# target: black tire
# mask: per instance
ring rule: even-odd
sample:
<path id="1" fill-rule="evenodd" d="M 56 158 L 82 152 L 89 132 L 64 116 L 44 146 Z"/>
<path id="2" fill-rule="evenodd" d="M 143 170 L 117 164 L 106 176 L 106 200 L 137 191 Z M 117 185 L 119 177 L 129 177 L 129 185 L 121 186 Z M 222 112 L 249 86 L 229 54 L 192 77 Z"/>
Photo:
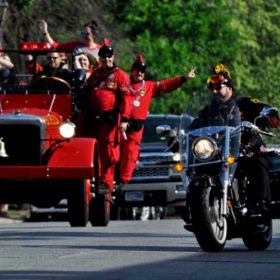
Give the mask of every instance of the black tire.
<path id="1" fill-rule="evenodd" d="M 119 220 L 120 218 L 120 208 L 118 204 L 118 200 L 115 196 L 113 199 L 113 202 L 111 206 L 110 216 L 110 220 Z"/>
<path id="2" fill-rule="evenodd" d="M 264 230 L 258 231 L 254 230 L 256 229 L 256 225 L 253 221 L 249 221 L 246 226 L 246 230 L 242 237 L 243 241 L 245 245 L 249 250 L 262 251 L 266 249 L 270 245 L 272 238 L 272 230 L 273 232 L 272 220 L 270 217 L 268 220 L 262 223 L 264 227 Z"/>
<path id="3" fill-rule="evenodd" d="M 81 180 L 80 185 L 76 187 L 74 191 L 69 195 L 68 200 L 68 220 L 72 228 L 73 227 L 84 227 L 87 225 L 89 217 L 89 206 L 87 190 L 87 180 Z"/>
<path id="4" fill-rule="evenodd" d="M 50 220 L 49 215 L 44 213 L 42 214 L 43 213 L 38 213 L 30 212 L 29 216 L 26 220 L 29 222 L 37 222 L 48 221 Z"/>
<path id="5" fill-rule="evenodd" d="M 107 194 L 96 194 L 96 197 L 91 200 L 89 210 L 89 219 L 93 227 L 94 226 L 106 226 L 108 225 L 110 220 L 110 216 L 111 202 L 110 203 L 111 198 L 111 194 Z"/>
<path id="6" fill-rule="evenodd" d="M 194 233 L 198 242 L 200 246 L 204 251 L 211 252 L 215 252 L 220 251 L 224 248 L 227 238 L 227 221 L 225 217 L 220 217 L 219 214 L 220 209 L 222 200 L 218 197 L 217 193 L 214 188 L 208 187 L 207 188 L 199 189 L 195 190 L 191 195 L 191 213 L 192 221 L 194 229 Z"/>

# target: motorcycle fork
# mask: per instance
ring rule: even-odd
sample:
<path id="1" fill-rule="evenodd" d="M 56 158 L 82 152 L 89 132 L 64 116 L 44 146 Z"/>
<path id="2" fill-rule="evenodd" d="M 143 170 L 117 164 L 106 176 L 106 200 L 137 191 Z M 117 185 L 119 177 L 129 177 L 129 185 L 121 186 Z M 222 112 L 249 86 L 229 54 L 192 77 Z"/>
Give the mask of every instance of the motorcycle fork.
<path id="1" fill-rule="evenodd" d="M 229 165 L 227 162 L 227 160 L 230 154 L 229 152 L 230 150 L 230 144 L 229 146 L 230 140 L 230 130 L 228 129 L 226 129 L 225 141 L 224 152 L 224 163 L 222 169 L 221 179 L 222 185 L 222 192 L 223 196 L 222 203 L 222 207 L 220 207 L 220 215 L 222 216 L 226 216 L 227 214 L 227 198 L 228 194 L 229 178 Z"/>

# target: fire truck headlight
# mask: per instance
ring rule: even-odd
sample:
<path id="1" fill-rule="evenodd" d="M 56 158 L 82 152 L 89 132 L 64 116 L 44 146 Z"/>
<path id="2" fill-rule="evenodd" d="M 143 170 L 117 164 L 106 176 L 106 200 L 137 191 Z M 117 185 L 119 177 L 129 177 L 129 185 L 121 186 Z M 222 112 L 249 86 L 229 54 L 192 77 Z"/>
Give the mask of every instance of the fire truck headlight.
<path id="1" fill-rule="evenodd" d="M 75 124 L 74 124 L 70 122 L 65 122 L 67 123 L 63 123 L 59 128 L 60 135 L 64 138 L 68 139 L 72 138 L 75 134 L 76 127 Z"/>

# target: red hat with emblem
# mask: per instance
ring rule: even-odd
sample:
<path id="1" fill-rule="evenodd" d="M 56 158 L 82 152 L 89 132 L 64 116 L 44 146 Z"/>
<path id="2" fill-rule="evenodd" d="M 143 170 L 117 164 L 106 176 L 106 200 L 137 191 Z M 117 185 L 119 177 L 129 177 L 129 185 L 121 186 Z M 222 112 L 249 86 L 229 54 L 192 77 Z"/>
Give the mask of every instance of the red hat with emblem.
<path id="1" fill-rule="evenodd" d="M 138 54 L 135 61 L 132 66 L 131 71 L 136 70 L 143 72 L 146 72 L 146 65 L 144 61 L 143 56 L 140 54 Z"/>
<path id="2" fill-rule="evenodd" d="M 110 45 L 110 43 L 109 39 L 105 38 L 103 40 L 103 44 L 101 48 L 99 49 L 98 56 L 103 57 L 110 57 L 114 54 L 114 50 L 113 49 Z"/>
<path id="3" fill-rule="evenodd" d="M 222 64 L 217 64 L 213 69 L 213 73 L 216 74 L 212 76 L 207 79 L 207 84 L 209 88 L 214 88 L 218 87 L 223 84 L 228 86 L 229 87 L 233 88 L 233 83 L 230 72 L 229 71 L 226 66 L 225 66 Z"/>

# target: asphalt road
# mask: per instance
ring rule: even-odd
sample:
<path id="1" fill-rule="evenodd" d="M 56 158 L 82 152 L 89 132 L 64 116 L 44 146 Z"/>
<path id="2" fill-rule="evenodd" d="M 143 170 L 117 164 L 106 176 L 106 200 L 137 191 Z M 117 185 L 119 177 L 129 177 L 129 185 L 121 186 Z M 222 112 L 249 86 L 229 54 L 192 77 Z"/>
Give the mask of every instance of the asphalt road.
<path id="1" fill-rule="evenodd" d="M 223 252 L 217 253 L 206 253 L 201 250 L 192 234 L 183 229 L 183 222 L 179 219 L 172 220 L 140 221 L 111 221 L 108 227 L 100 227 L 72 228 L 65 222 L 31 223 L 7 223 L 3 220 L 0 226 L 0 279 L 100 279 L 143 279 L 148 280 L 153 279 L 235 279 L 280 279 L 280 221 L 274 221 L 274 233 L 272 242 L 269 248 L 263 252 L 249 252 L 240 239 L 228 241 Z"/>

